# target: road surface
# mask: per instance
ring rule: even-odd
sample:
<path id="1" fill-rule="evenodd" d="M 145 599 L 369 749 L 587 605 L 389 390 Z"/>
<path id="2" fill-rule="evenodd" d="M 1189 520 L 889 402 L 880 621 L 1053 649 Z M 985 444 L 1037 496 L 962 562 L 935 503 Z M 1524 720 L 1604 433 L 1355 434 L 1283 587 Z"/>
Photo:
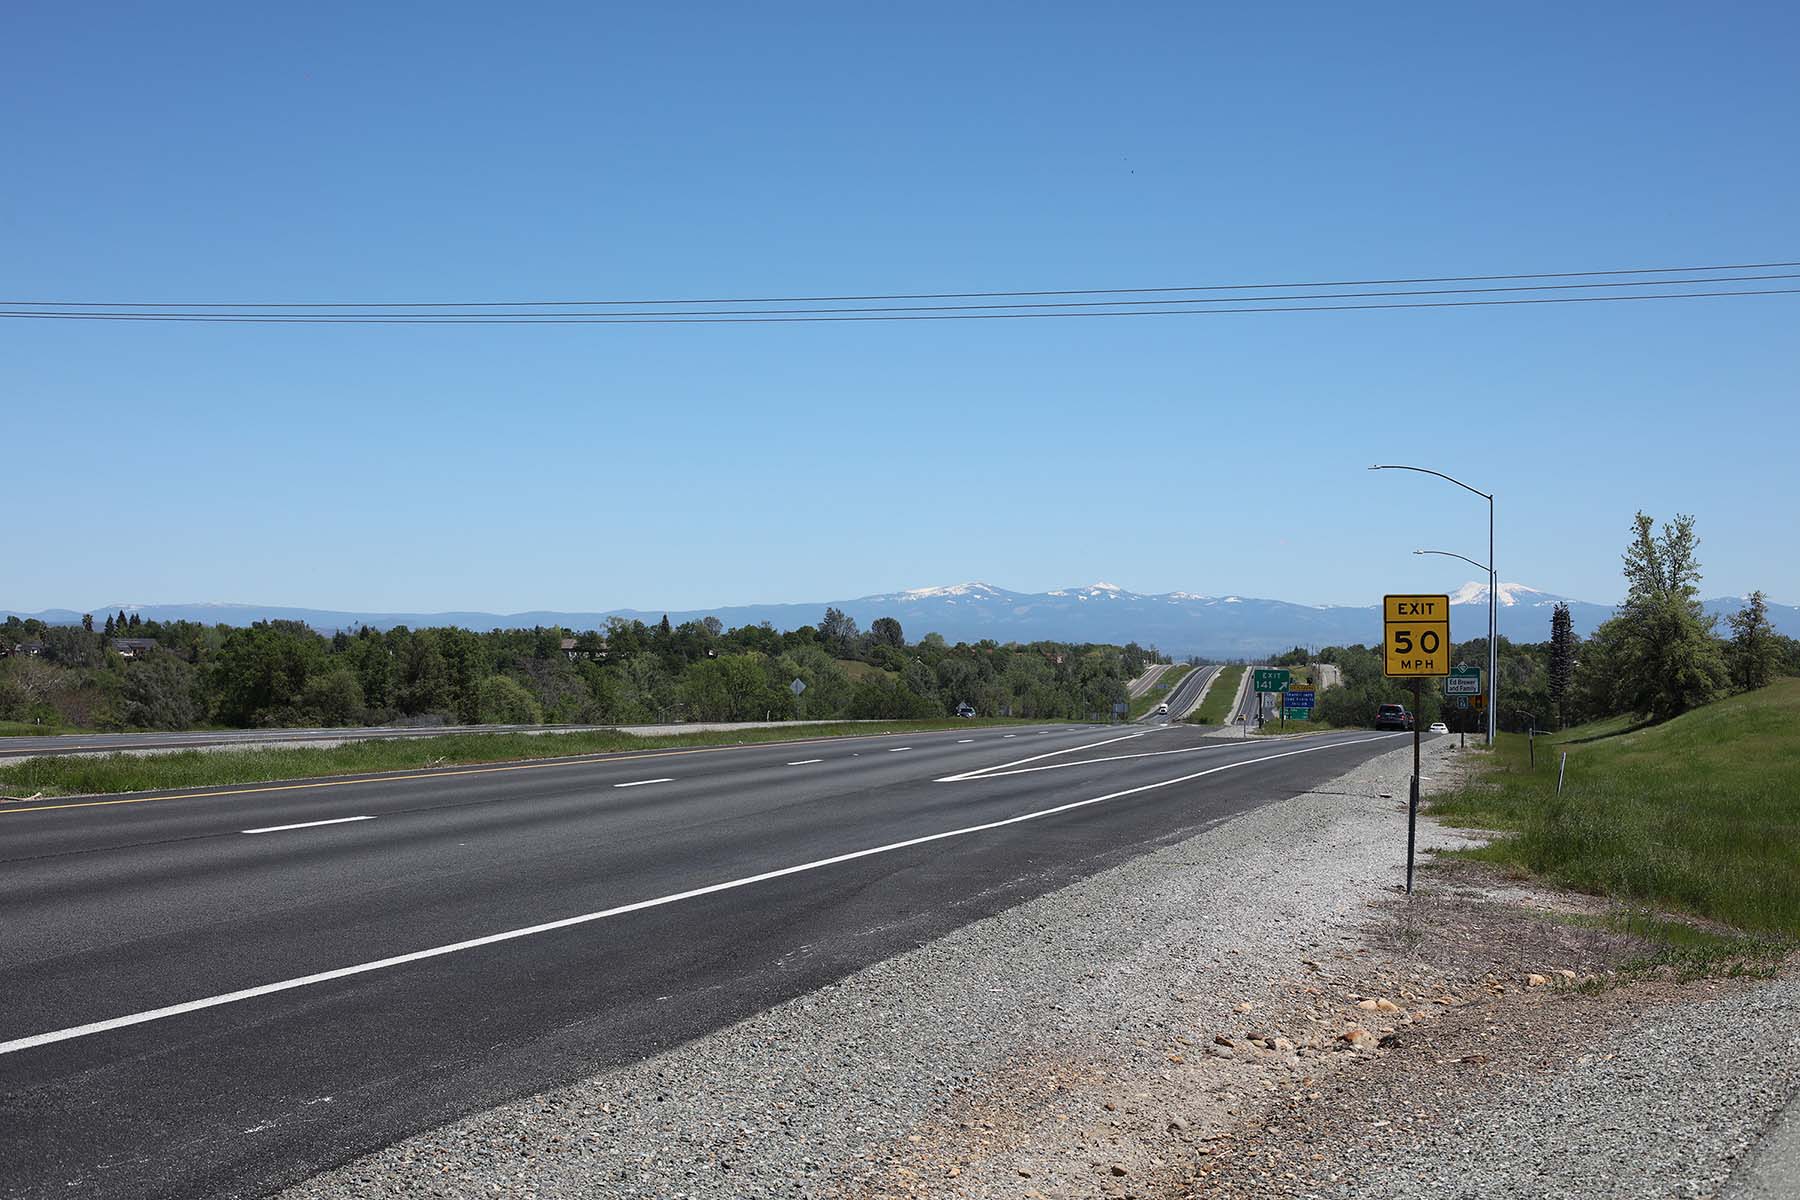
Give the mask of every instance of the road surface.
<path id="1" fill-rule="evenodd" d="M 1058 727 L 915 733 L 745 747 L 657 751 L 197 791 L 0 806 L 0 957 L 7 985 L 0 1017 L 0 1197 L 149 1197 L 256 1196 L 468 1112 L 651 1055 L 820 986 L 958 927 L 1257 806 L 1292 796 L 1394 745 L 1396 735 L 1342 734 L 1275 745 L 1208 741 L 1194 728 Z"/>
<path id="2" fill-rule="evenodd" d="M 1152 664 L 1139 676 L 1128 683 L 1127 690 L 1129 699 L 1135 699 L 1145 694 L 1169 668 L 1173 664 Z"/>
<path id="3" fill-rule="evenodd" d="M 1215 666 L 1197 666 L 1184 675 L 1165 699 L 1169 709 L 1168 714 L 1158 714 L 1153 710 L 1140 719 L 1142 723 L 1167 726 L 1179 722 L 1198 704 L 1207 682 L 1219 669 Z"/>

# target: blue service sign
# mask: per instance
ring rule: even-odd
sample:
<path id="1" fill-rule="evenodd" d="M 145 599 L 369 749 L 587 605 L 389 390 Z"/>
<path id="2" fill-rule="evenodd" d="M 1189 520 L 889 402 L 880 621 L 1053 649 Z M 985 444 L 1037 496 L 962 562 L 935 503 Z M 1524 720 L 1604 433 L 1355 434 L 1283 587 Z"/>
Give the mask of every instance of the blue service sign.
<path id="1" fill-rule="evenodd" d="M 1285 693 L 1285 706 L 1291 708 L 1315 708 L 1315 692 L 1311 690 L 1304 691 L 1289 691 Z"/>

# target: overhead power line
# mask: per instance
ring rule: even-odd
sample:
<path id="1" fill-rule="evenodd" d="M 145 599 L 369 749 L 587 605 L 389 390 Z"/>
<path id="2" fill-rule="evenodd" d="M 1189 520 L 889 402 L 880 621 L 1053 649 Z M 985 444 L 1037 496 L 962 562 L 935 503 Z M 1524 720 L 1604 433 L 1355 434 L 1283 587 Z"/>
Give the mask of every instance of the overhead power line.
<path id="1" fill-rule="evenodd" d="M 1246 283 L 1119 288 L 743 297 L 441 301 L 103 301 L 0 299 L 0 306 L 95 309 L 199 309 L 490 308 L 607 307 L 632 305 L 841 303 L 909 300 L 1001 299 L 1063 296 L 1160 295 L 1209 291 L 1253 291 L 1327 287 L 1383 287 L 1447 283 L 1483 283 L 1541 279 L 1619 277 L 1639 275 L 1694 275 L 1708 272 L 1766 270 L 1800 267 L 1800 261 L 1771 262 L 1577 271 L 1346 280 L 1320 280 L 1280 283 Z"/>
<path id="2" fill-rule="evenodd" d="M 0 311 L 0 319 L 202 323 L 456 325 L 694 324 L 1016 320 L 1156 316 L 1211 316 L 1253 313 L 1452 308 L 1591 303 L 1800 294 L 1800 288 L 1571 296 L 1476 300 L 1310 305 L 1266 305 L 1231 308 L 1111 309 L 1100 311 L 946 312 L 862 314 L 840 309 L 836 315 L 799 315 L 797 310 L 746 311 L 727 316 L 537 314 L 426 315 L 326 314 L 53 312 Z"/>
<path id="3" fill-rule="evenodd" d="M 263 311 L 233 312 L 226 306 L 192 306 L 192 311 L 144 313 L 105 309 L 51 311 L 36 315 L 114 317 L 156 316 L 165 319 L 244 315 L 285 315 L 316 320 L 331 316 L 347 319 L 392 317 L 402 321 L 452 320 L 461 323 L 535 315 L 552 316 L 567 321 L 581 316 L 630 317 L 705 317 L 716 316 L 963 312 L 967 311 L 1114 308 L 1141 308 L 1156 304 L 1191 306 L 1334 299 L 1358 299 L 1677 286 L 1699 283 L 1737 283 L 1797 279 L 1800 273 L 1768 273 L 1764 274 L 1687 277 L 1681 279 L 1568 283 L 1485 287 L 1335 292 L 1301 292 L 1275 296 L 1224 296 L 1146 300 L 1112 300 L 905 306 L 757 309 L 671 309 L 582 313 L 560 312 L 537 314 L 498 311 L 437 314 L 362 312 L 267 314 Z M 35 315 L 16 311 L 0 311 L 0 316 Z"/>

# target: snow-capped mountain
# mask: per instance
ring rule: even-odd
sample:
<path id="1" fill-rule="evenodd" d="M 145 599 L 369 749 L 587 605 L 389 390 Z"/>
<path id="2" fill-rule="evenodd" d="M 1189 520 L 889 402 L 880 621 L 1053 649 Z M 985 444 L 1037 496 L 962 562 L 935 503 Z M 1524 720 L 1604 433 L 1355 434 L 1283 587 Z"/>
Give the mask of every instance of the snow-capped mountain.
<path id="1" fill-rule="evenodd" d="M 827 606 L 841 609 L 865 628 L 878 617 L 896 617 L 912 639 L 934 631 L 949 640 L 1135 642 L 1178 655 L 1255 658 L 1299 645 L 1372 644 L 1381 639 L 1379 606 L 1312 605 L 1237 594 L 1211 595 L 1185 591 L 1141 595 L 1107 581 L 1028 594 L 976 581 L 827 601 L 790 604 L 756 604 L 667 613 L 675 623 L 714 615 L 728 627 L 767 622 L 782 630 L 818 624 Z M 98 619 L 122 609 L 148 618 L 242 625 L 269 619 L 299 620 L 325 632 L 367 624 L 373 627 L 455 625 L 476 629 L 545 626 L 598 629 L 614 616 L 657 622 L 662 611 L 373 613 L 240 604 L 110 605 L 92 610 Z M 1547 641 L 1553 606 L 1565 598 L 1518 583 L 1500 583 L 1498 616 L 1502 635 L 1520 641 Z M 1486 582 L 1473 580 L 1451 592 L 1453 637 L 1462 640 L 1486 633 Z M 1586 634 L 1613 614 L 1610 606 L 1567 599 L 1577 632 Z M 1800 607 L 1769 604 L 1769 619 L 1782 633 L 1800 637 Z M 1741 598 L 1725 597 L 1704 601 L 1706 611 L 1722 618 L 1742 608 Z M 79 622 L 81 611 L 60 609 L 30 615 L 57 625 Z"/>

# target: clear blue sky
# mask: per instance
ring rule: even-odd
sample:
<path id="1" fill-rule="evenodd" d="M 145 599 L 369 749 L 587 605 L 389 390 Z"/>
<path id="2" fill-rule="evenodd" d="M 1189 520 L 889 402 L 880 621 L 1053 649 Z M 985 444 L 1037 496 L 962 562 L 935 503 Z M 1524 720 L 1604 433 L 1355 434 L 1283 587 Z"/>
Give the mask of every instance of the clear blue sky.
<path id="1" fill-rule="evenodd" d="M 7 299 L 500 299 L 1115 287 L 1607 268 L 1800 258 L 1799 15 L 1793 5 L 1524 4 L 1485 9 L 1161 4 L 655 5 L 59 5 L 13 6 L 0 52 L 7 184 L 0 192 L 0 273 Z M 974 578 L 1026 591 L 1106 579 L 1126 586 L 1369 604 L 1383 591 L 1453 588 L 1472 572 L 1408 555 L 1419 544 L 1484 555 L 1485 506 L 1444 484 L 1362 469 L 1373 460 L 1423 461 L 1499 492 L 1501 577 L 1592 600 L 1613 600 L 1632 511 L 1697 513 L 1709 596 L 1753 589 L 1799 602 L 1800 296 L 1509 309 L 923 324 L 473 329 L 0 322 L 9 527 L 0 605 L 23 608 L 208 599 L 370 609 L 682 608 L 758 600 L 817 600 Z"/>

